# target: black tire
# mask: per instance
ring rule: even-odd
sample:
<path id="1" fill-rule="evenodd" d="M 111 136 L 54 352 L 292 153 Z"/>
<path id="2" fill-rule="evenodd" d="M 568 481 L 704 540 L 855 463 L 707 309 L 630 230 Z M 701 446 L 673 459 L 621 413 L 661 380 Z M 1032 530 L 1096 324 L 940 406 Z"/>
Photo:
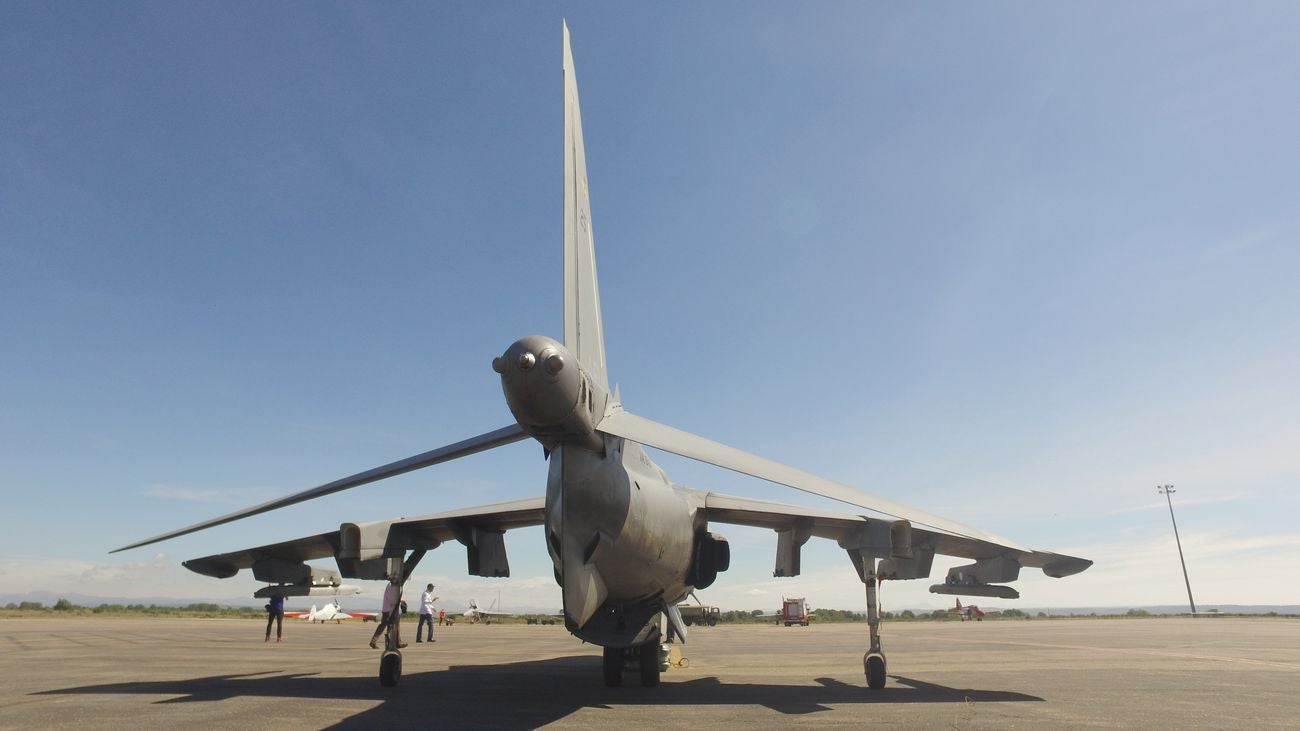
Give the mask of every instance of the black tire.
<path id="1" fill-rule="evenodd" d="M 618 687 L 622 685 L 624 661 L 624 649 L 605 647 L 603 658 L 603 674 L 604 682 L 607 687 Z"/>
<path id="2" fill-rule="evenodd" d="M 711 618 L 708 623 L 708 626 L 716 626 L 717 622 L 717 618 Z"/>
<path id="3" fill-rule="evenodd" d="M 868 654 L 864 659 L 865 671 L 869 688 L 875 690 L 882 689 L 886 683 L 886 664 L 885 659 L 882 655 L 874 654 Z"/>
<path id="4" fill-rule="evenodd" d="M 660 684 L 659 641 L 651 641 L 640 646 L 638 656 L 639 662 L 641 683 L 643 687 L 655 687 Z"/>
<path id="5" fill-rule="evenodd" d="M 401 676 L 401 657 L 400 653 L 394 652 L 386 652 L 382 655 L 379 676 L 381 685 L 387 687 L 393 687 L 399 684 Z"/>

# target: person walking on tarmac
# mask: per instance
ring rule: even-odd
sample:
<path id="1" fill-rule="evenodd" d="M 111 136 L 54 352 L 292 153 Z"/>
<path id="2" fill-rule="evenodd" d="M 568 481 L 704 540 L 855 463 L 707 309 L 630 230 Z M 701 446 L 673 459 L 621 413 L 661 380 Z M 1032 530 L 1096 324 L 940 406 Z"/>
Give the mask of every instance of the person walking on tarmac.
<path id="1" fill-rule="evenodd" d="M 422 642 L 421 632 L 425 625 L 428 624 L 428 642 L 436 642 L 433 638 L 435 610 L 434 602 L 439 598 L 433 594 L 434 584 L 428 583 L 426 590 L 422 593 L 419 611 L 419 622 L 417 626 L 416 643 Z"/>
<path id="2" fill-rule="evenodd" d="M 382 607 L 382 618 L 370 641 L 370 648 L 378 649 L 377 641 L 383 634 L 396 617 L 401 605 L 401 592 L 398 585 L 390 581 L 385 590 Z M 406 647 L 406 643 L 399 643 L 398 648 Z"/>

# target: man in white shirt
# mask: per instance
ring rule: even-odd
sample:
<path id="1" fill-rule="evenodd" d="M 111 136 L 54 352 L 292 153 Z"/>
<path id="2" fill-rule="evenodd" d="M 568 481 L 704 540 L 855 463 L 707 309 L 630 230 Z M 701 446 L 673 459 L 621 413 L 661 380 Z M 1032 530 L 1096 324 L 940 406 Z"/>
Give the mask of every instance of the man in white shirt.
<path id="1" fill-rule="evenodd" d="M 428 628 L 428 642 L 434 642 L 433 633 L 435 614 L 434 602 L 439 598 L 433 594 L 435 586 L 430 582 L 422 594 L 419 612 L 419 622 L 417 626 L 416 643 L 422 642 L 422 630 L 427 622 Z"/>

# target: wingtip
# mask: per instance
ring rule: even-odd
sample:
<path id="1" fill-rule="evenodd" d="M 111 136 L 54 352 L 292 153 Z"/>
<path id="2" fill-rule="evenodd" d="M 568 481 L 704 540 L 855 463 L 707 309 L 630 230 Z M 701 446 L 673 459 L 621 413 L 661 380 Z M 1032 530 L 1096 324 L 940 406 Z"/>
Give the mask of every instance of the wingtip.
<path id="1" fill-rule="evenodd" d="M 162 540 L 165 536 L 160 536 L 135 542 L 113 549 L 108 552 L 110 554 L 114 554 L 148 545 Z"/>
<path id="2" fill-rule="evenodd" d="M 145 546 L 163 539 L 159 538 L 157 539 L 151 539 L 128 544 L 118 548 L 109 551 L 109 555 Z"/>

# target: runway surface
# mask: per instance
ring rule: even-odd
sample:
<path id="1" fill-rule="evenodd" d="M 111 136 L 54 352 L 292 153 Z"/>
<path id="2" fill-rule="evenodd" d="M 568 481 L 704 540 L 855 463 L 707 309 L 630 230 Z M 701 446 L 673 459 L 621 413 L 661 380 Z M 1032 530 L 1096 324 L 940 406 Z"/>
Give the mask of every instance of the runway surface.
<path id="1" fill-rule="evenodd" d="M 599 648 L 582 644 L 559 627 L 512 625 L 440 627 L 434 644 L 409 644 L 400 686 L 386 689 L 377 682 L 379 654 L 366 646 L 373 624 L 314 625 L 286 619 L 285 644 L 262 643 L 263 623 L 247 620 L 110 618 L 0 619 L 0 728 L 372 728 L 387 724 L 430 727 L 685 728 L 862 728 L 868 725 L 909 728 L 1295 728 L 1300 725 L 1300 620 L 1269 618 L 1095 619 L 888 623 L 883 627 L 889 677 L 885 690 L 869 691 L 862 670 L 866 625 L 829 624 L 804 628 L 761 625 L 692 628 L 684 650 L 690 667 L 669 670 L 659 688 L 645 689 L 630 672 L 622 688 L 603 687 Z"/>

